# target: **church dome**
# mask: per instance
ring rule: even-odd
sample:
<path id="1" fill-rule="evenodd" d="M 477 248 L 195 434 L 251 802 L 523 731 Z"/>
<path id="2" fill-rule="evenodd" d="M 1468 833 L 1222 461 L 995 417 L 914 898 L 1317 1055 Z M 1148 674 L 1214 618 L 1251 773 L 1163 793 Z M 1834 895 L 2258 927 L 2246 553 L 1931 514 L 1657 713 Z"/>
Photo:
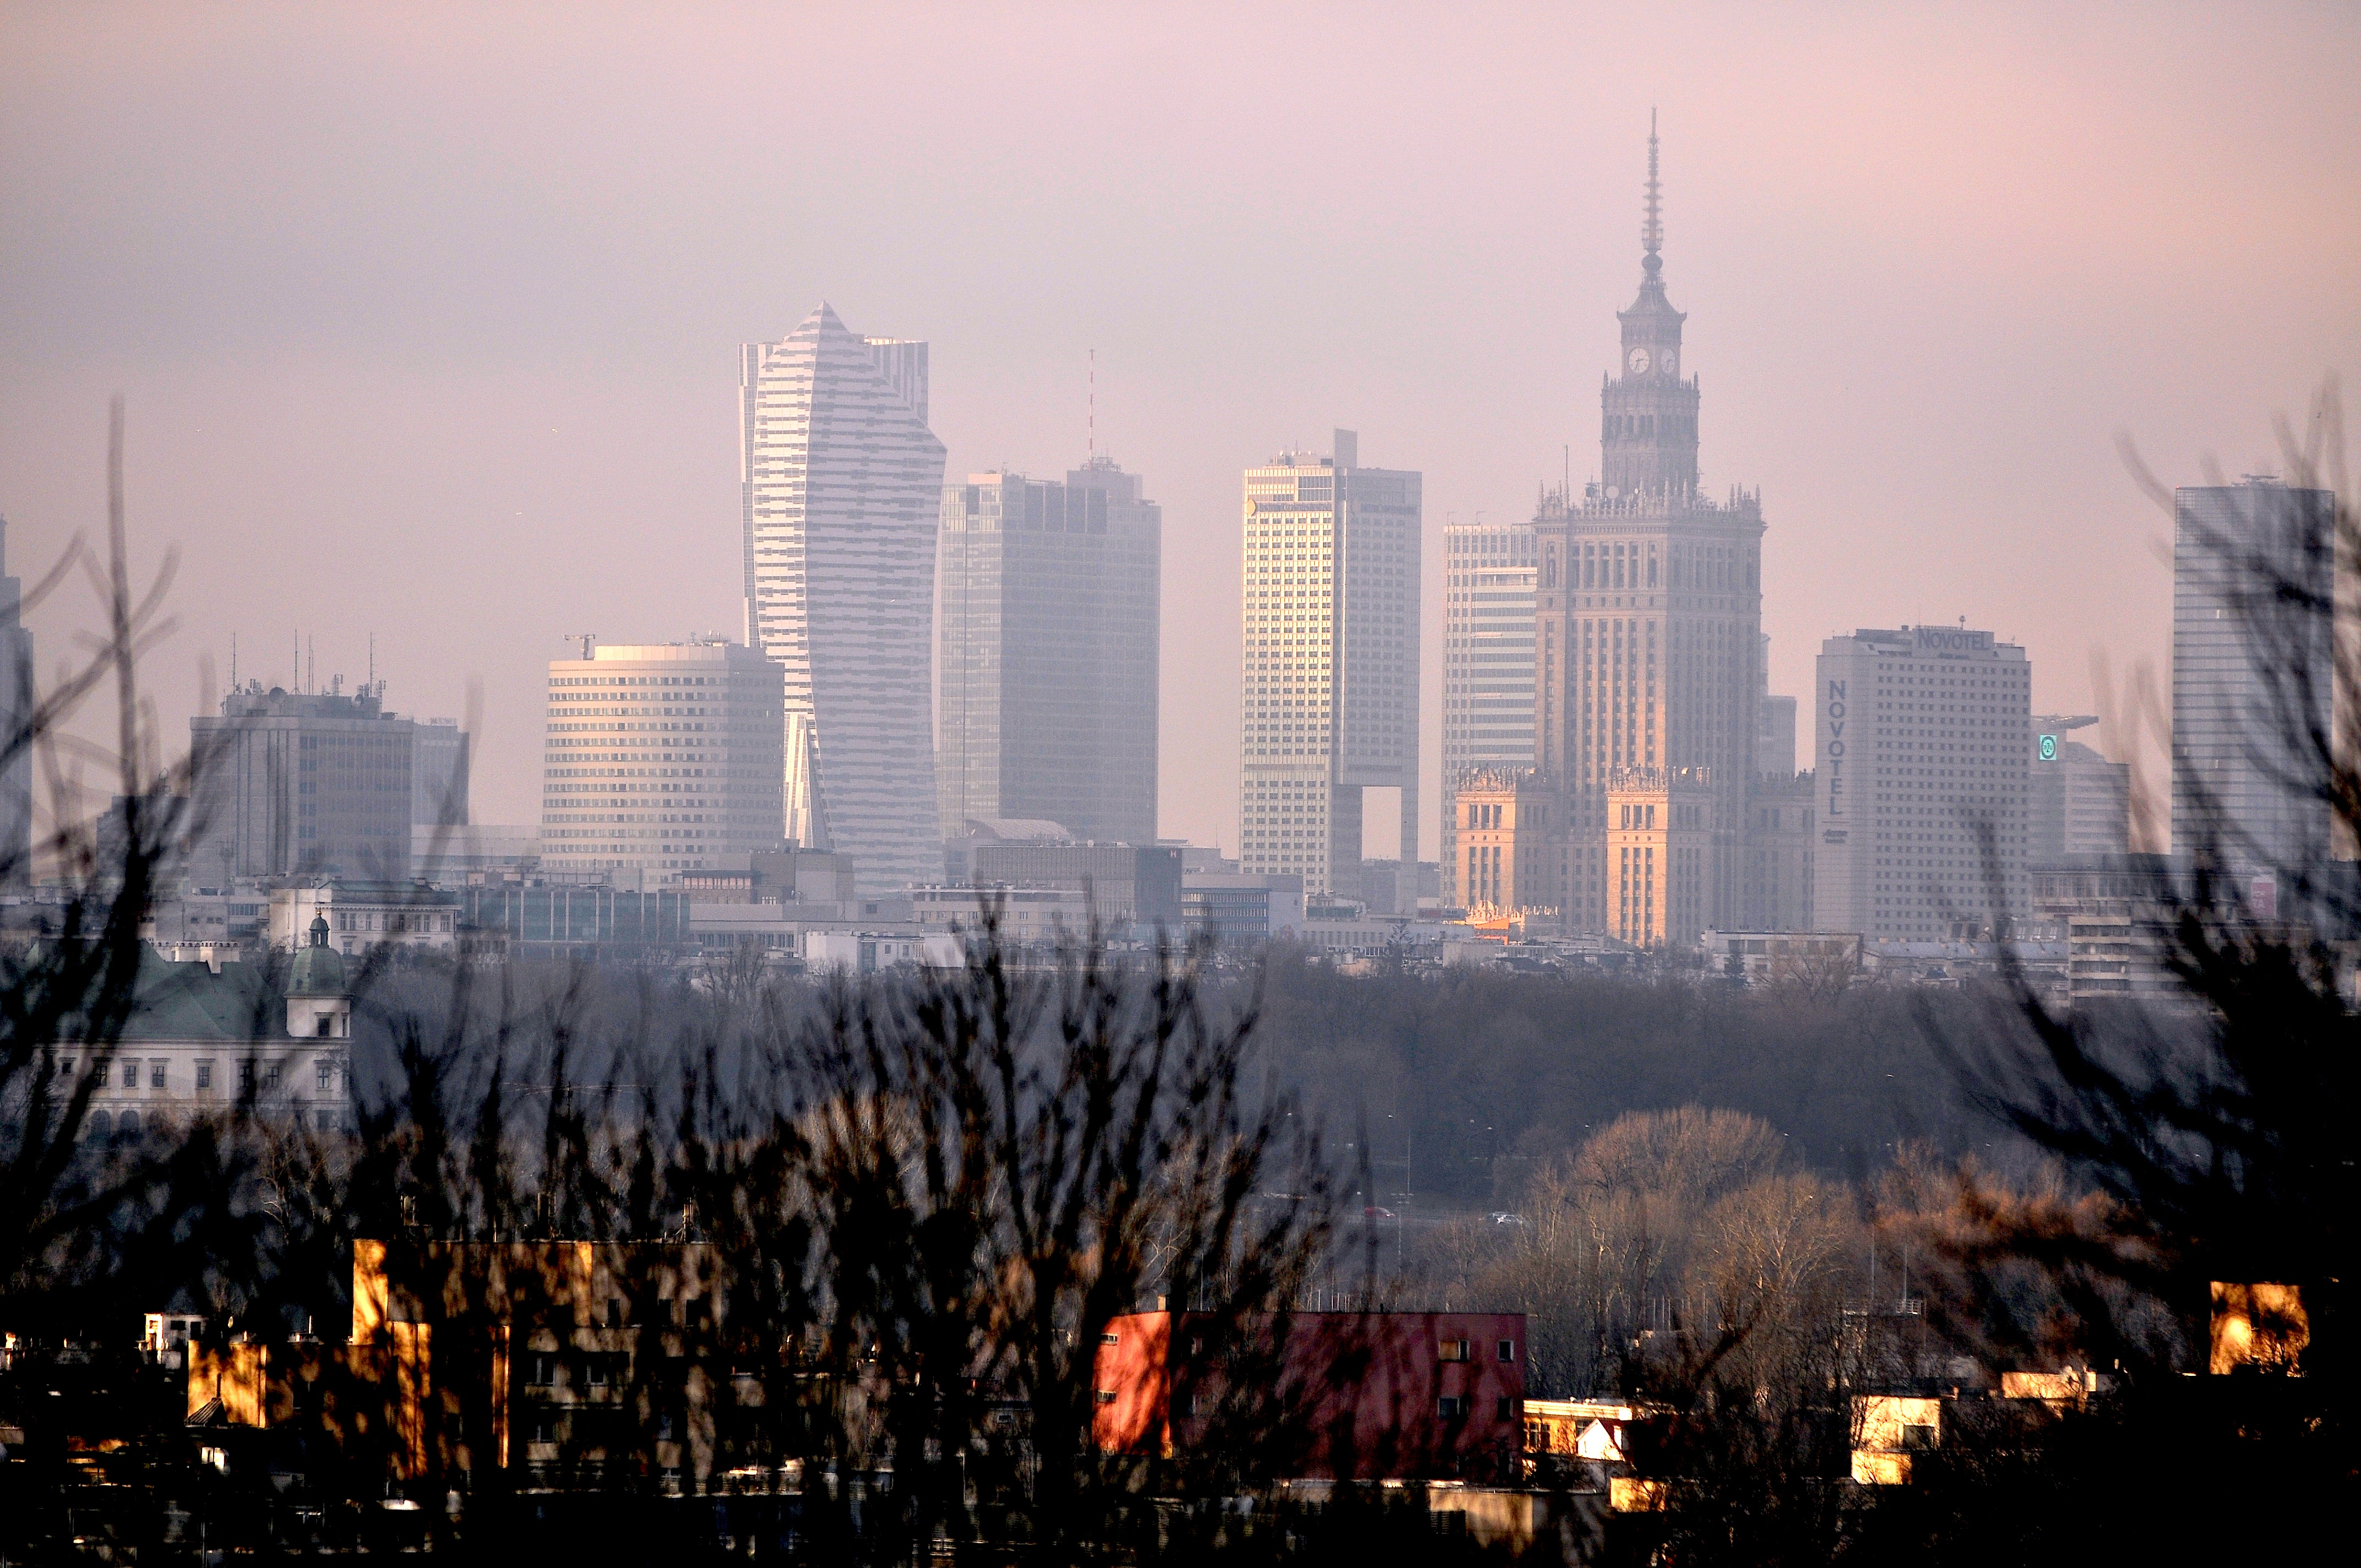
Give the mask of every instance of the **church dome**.
<path id="1" fill-rule="evenodd" d="M 291 973 L 290 994 L 301 996 L 343 996 L 346 992 L 346 973 L 343 957 L 327 942 L 329 928 L 324 917 L 316 914 L 310 929 L 310 944 L 299 950 Z"/>

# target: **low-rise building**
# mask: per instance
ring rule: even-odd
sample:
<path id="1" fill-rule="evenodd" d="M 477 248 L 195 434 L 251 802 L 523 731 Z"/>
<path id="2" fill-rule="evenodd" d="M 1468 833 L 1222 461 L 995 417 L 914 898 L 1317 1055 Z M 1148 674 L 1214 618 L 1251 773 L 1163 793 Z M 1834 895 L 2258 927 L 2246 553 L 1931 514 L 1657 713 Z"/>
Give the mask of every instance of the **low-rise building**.
<path id="1" fill-rule="evenodd" d="M 1709 972 L 1755 982 L 1804 984 L 1816 989 L 1842 990 L 1863 968 L 1862 938 L 1860 934 L 1780 930 L 1708 931 L 1699 938 Z"/>
<path id="2" fill-rule="evenodd" d="M 135 983 L 134 1001 L 118 1041 L 110 1048 L 60 1047 L 60 1065 L 93 1086 L 82 1135 L 92 1142 L 132 1141 L 203 1119 L 243 1113 L 269 1124 L 334 1133 L 349 1127 L 350 1003 L 342 957 L 327 942 L 326 924 L 315 916 L 310 944 L 285 963 L 172 963 L 144 951 Z"/>
<path id="3" fill-rule="evenodd" d="M 366 956 L 382 948 L 447 954 L 456 949 L 463 904 L 457 892 L 434 888 L 421 882 L 376 882 L 334 879 L 306 879 L 269 891 L 268 938 L 272 948 L 292 952 L 302 946 L 315 918 L 325 919 L 330 944 L 346 957 Z"/>
<path id="4" fill-rule="evenodd" d="M 1240 1398 L 1270 1401 L 1277 1420 L 1292 1424 L 1300 1438 L 1299 1475 L 1334 1479 L 1519 1479 L 1526 1321 L 1522 1313 L 1312 1312 L 1258 1315 L 1239 1321 L 1206 1314 L 1163 1310 L 1117 1315 L 1101 1333 L 1093 1378 L 1093 1441 L 1103 1453 L 1167 1454 L 1195 1448 L 1224 1431 L 1218 1413 Z M 1226 1381 L 1232 1367 L 1252 1367 L 1257 1387 L 1241 1390 Z"/>

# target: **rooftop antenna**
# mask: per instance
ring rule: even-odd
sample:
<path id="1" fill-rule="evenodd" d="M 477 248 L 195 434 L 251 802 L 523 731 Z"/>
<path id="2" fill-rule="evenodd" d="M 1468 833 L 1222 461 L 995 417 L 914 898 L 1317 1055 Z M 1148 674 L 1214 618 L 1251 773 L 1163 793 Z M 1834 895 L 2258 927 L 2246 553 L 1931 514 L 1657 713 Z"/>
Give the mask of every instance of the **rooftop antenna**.
<path id="1" fill-rule="evenodd" d="M 230 690 L 235 693 L 238 688 L 237 658 L 237 644 L 236 634 L 233 632 L 231 638 L 232 650 L 231 654 Z"/>
<path id="2" fill-rule="evenodd" d="M 315 639 L 306 638 L 305 686 L 316 694 L 316 669 Z"/>
<path id="3" fill-rule="evenodd" d="M 1087 437 L 1088 457 L 1092 466 L 1095 466 L 1095 351 L 1093 347 L 1089 350 Z"/>
<path id="4" fill-rule="evenodd" d="M 369 683 L 371 691 L 374 692 L 376 682 L 374 651 L 374 635 L 372 631 L 369 635 L 368 644 Z"/>
<path id="5" fill-rule="evenodd" d="M 587 662 L 592 658 L 592 652 L 596 640 L 596 632 L 562 633 L 563 638 L 566 640 L 578 640 L 582 645 L 580 658 Z"/>

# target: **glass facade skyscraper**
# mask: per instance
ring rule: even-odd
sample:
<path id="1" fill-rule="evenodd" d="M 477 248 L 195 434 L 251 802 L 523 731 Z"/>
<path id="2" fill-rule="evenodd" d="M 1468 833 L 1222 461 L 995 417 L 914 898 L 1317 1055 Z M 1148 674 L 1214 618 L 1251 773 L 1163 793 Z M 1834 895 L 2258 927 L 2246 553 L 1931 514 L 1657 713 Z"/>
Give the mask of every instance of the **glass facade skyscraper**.
<path id="1" fill-rule="evenodd" d="M 992 471 L 946 488 L 942 496 L 938 770 L 944 832 L 954 833 L 968 819 L 1017 818 L 1055 821 L 1083 841 L 1153 843 L 1157 814 L 1161 512 L 1141 495 L 1141 480 L 1098 456 L 1057 483 Z"/>
<path id="2" fill-rule="evenodd" d="M 1535 533 L 1530 523 L 1499 524 L 1446 524 L 1443 724 L 1442 893 L 1445 904 L 1460 905 L 1469 898 L 1456 850 L 1460 818 L 1454 801 L 1458 789 L 1478 772 L 1530 769 L 1534 763 Z"/>
<path id="3" fill-rule="evenodd" d="M 745 345 L 741 378 L 741 466 L 747 642 L 785 668 L 783 835 L 801 846 L 852 855 L 861 894 L 873 897 L 939 877 L 941 854 L 934 772 L 931 655 L 937 525 L 945 450 L 928 426 L 928 354 L 925 343 L 855 336 L 825 303 L 780 342 Z"/>

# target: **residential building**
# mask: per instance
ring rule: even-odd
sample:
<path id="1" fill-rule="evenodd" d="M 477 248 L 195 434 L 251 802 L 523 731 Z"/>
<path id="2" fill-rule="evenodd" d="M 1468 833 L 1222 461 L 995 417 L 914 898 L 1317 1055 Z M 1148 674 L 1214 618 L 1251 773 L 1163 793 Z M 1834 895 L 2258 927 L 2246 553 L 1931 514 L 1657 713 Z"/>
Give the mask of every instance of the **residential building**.
<path id="1" fill-rule="evenodd" d="M 190 1344 L 185 1401 L 190 1428 L 287 1428 L 311 1451 L 340 1439 L 381 1460 L 393 1481 L 429 1485 L 461 1477 L 536 1490 L 610 1486 L 625 1475 L 662 1492 L 702 1491 L 718 1477 L 720 1429 L 715 1389 L 728 1382 L 722 1360 L 732 1272 L 723 1250 L 706 1243 L 520 1240 L 470 1243 L 403 1240 L 355 1242 L 350 1339 Z"/>
<path id="2" fill-rule="evenodd" d="M 0 892 L 24 888 L 31 883 L 33 747 L 25 743 L 27 728 L 35 707 L 35 665 L 32 635 L 21 623 L 22 585 L 20 578 L 5 574 L 6 519 L 0 515 L 0 735 L 10 742 L 9 753 L 0 760 Z"/>
<path id="3" fill-rule="evenodd" d="M 1697 879 L 1702 903 L 1693 929 L 1737 924 L 1742 898 L 1741 846 L 1761 708 L 1761 543 L 1764 529 L 1759 496 L 1734 488 L 1720 501 L 1705 494 L 1698 471 L 1700 384 L 1682 365 L 1684 313 L 1671 307 L 1664 286 L 1656 138 L 1652 132 L 1641 282 L 1633 305 L 1620 313 L 1621 362 L 1601 387 L 1601 473 L 1578 499 L 1565 488 L 1546 494 L 1534 523 L 1538 544 L 1536 714 L 1537 763 L 1562 793 L 1562 920 L 1569 932 L 1642 928 L 1626 918 L 1623 898 L 1631 892 L 1609 802 L 1614 780 L 1634 771 L 1683 778 L 1706 789 L 1694 863 L 1681 874 Z"/>
<path id="4" fill-rule="evenodd" d="M 1554 793 L 1532 768 L 1499 767 L 1473 770 L 1462 775 L 1454 803 L 1454 840 L 1458 846 L 1455 882 L 1466 902 L 1461 906 L 1488 918 L 1507 912 L 1551 909 L 1545 901 L 1560 894 L 1555 854 L 1561 839 Z"/>
<path id="5" fill-rule="evenodd" d="M 1301 1455 L 1290 1475 L 1335 1479 L 1520 1480 L 1526 1323 L 1523 1313 L 1300 1312 L 1246 1317 L 1162 1310 L 1117 1315 L 1101 1333 L 1094 1371 L 1093 1440 L 1102 1453 L 1167 1454 L 1201 1448 L 1227 1432 L 1221 1415 L 1243 1400 L 1265 1399 L 1300 1419 Z M 1242 1373 L 1255 1380 L 1250 1387 L 1232 1385 Z"/>
<path id="6" fill-rule="evenodd" d="M 435 718 L 418 722 L 413 731 L 412 821 L 413 825 L 447 826 L 469 824 L 469 766 L 472 738 L 450 718 Z"/>
<path id="7" fill-rule="evenodd" d="M 688 870 L 746 869 L 749 855 L 779 847 L 783 747 L 781 665 L 752 649 L 717 639 L 684 643 L 595 645 L 580 659 L 552 661 L 548 674 L 541 865 L 555 872 L 642 872 L 647 887 L 671 886 Z"/>
<path id="8" fill-rule="evenodd" d="M 1749 930 L 1805 931 L 1814 930 L 1814 795 L 1816 775 L 1808 771 L 1781 779 L 1768 773 L 1760 774 L 1749 793 L 1747 825 L 1743 842 L 1744 877 L 1741 905 Z"/>
<path id="9" fill-rule="evenodd" d="M 1338 430 L 1326 457 L 1290 451 L 1245 474 L 1240 866 L 1247 874 L 1299 874 L 1311 896 L 1356 896 L 1363 852 L 1364 792 L 1373 786 L 1400 792 L 1400 866 L 1417 865 L 1419 764 L 1419 619 L 1422 494 L 1420 473 L 1360 467 L 1355 433 Z M 1415 886 L 1394 899 L 1395 907 L 1414 906 Z"/>
<path id="10" fill-rule="evenodd" d="M 2033 747 L 2028 782 L 2028 858 L 2032 864 L 2053 863 L 2069 855 L 2123 855 L 2129 852 L 2129 766 L 2110 762 L 2095 750 L 2068 738 L 2071 731 L 2097 724 L 2095 716 L 2049 716 L 2033 718 Z"/>
<path id="11" fill-rule="evenodd" d="M 1815 810 L 1818 829 L 1813 880 L 1815 919 L 1818 928 L 1906 941 L 1995 939 L 2029 912 L 2029 666 L 2022 648 L 1961 626 L 1867 630 L 1825 641 L 1817 668 Z"/>
<path id="12" fill-rule="evenodd" d="M 122 1035 L 111 1049 L 75 1043 L 59 1047 L 70 1069 L 93 1085 L 82 1136 L 93 1142 L 127 1141 L 237 1110 L 272 1125 L 330 1132 L 349 1128 L 350 1001 L 343 961 L 317 917 L 303 947 L 282 963 L 171 961 L 143 952 Z"/>
<path id="13" fill-rule="evenodd" d="M 2290 879 L 2352 848 L 2332 844 L 2324 759 L 2312 740 L 2336 733 L 2331 716 L 2335 694 L 2336 500 L 2331 490 L 2290 488 L 2273 478 L 2249 477 L 2239 485 L 2177 489 L 2174 553 L 2172 851 L 2231 872 Z"/>
<path id="14" fill-rule="evenodd" d="M 1460 815 L 1453 795 L 1467 774 L 1479 771 L 1533 767 L 1536 538 L 1531 523 L 1487 524 L 1480 520 L 1471 524 L 1448 523 L 1444 530 L 1445 562 L 1442 755 L 1444 798 L 1441 866 L 1444 904 L 1462 904 L 1456 835 Z"/>
<path id="15" fill-rule="evenodd" d="M 783 817 L 764 837 L 854 857 L 864 897 L 933 880 L 941 841 L 934 770 L 931 663 L 937 534 L 945 449 L 928 427 L 928 345 L 922 342 L 854 336 L 824 303 L 781 342 L 744 345 L 741 378 L 741 459 L 746 641 L 785 669 Z"/>
<path id="16" fill-rule="evenodd" d="M 241 878 L 273 878 L 306 874 L 402 879 L 410 875 L 416 724 L 385 710 L 382 685 L 366 685 L 355 694 L 292 692 L 251 682 L 223 698 L 219 715 L 191 719 L 193 790 L 189 873 L 194 881 L 221 886 Z"/>
<path id="17" fill-rule="evenodd" d="M 1058 482 L 1037 482 L 1008 472 L 978 473 L 942 492 L 937 772 L 945 830 L 970 819 L 1055 819 L 1084 841 L 1146 843 L 1156 838 L 1161 512 L 1142 496 L 1142 481 L 1102 455 Z"/>

